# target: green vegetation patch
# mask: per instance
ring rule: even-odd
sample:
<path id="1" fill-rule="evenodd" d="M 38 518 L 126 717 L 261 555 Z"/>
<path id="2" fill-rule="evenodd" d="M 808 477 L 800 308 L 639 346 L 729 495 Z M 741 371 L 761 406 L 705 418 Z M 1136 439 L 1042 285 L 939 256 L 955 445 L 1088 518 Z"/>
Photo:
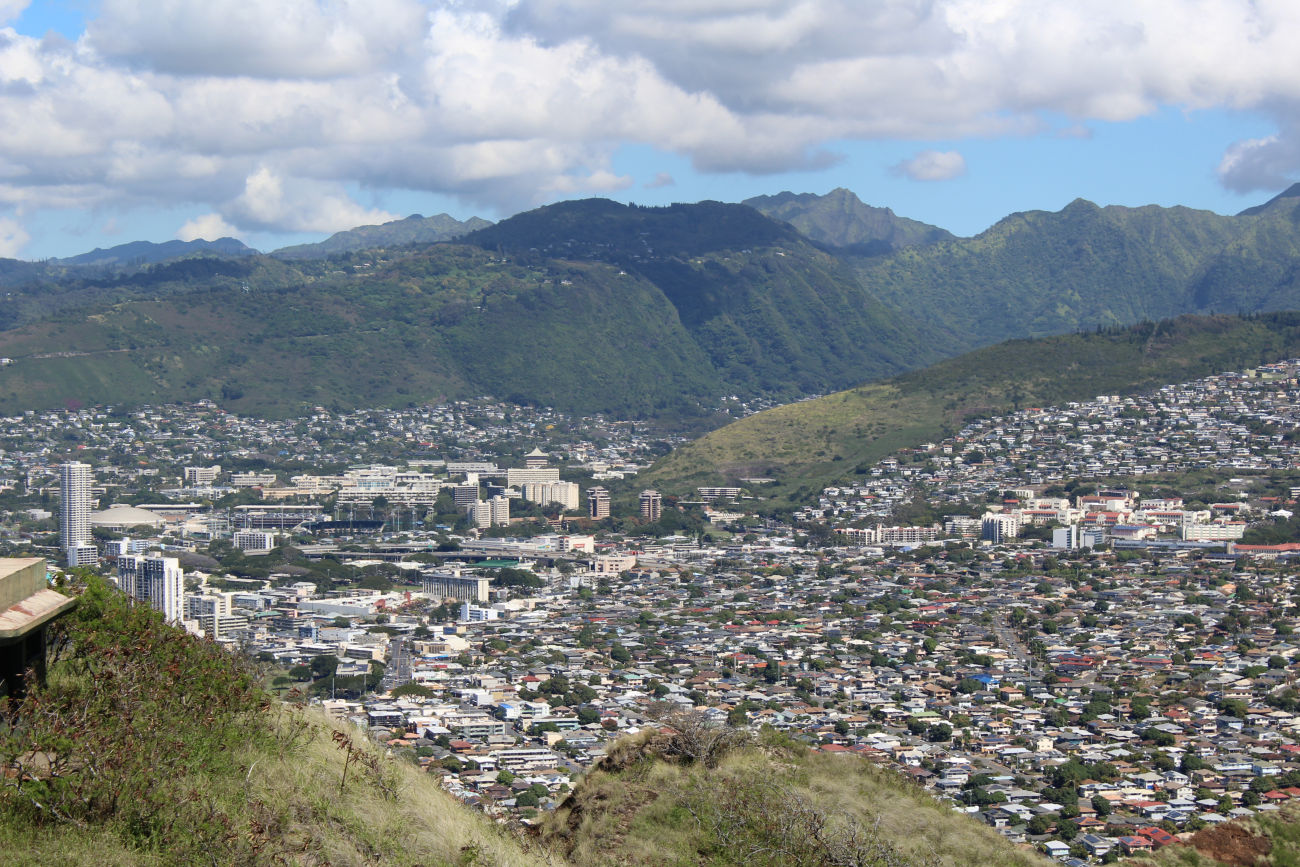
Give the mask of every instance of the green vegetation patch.
<path id="1" fill-rule="evenodd" d="M 382 754 L 357 729 L 339 729 L 314 710 L 271 702 L 254 671 L 236 654 L 165 624 L 150 608 L 134 605 L 100 578 L 89 576 L 79 590 L 80 606 L 52 629 L 53 659 L 47 683 L 8 707 L 0 727 L 0 864 L 461 864 L 536 864 L 514 840 L 450 797 L 412 763 Z"/>
<path id="2" fill-rule="evenodd" d="M 780 503 L 808 500 L 829 483 L 848 482 L 876 461 L 895 452 L 954 434 L 967 420 L 1110 394 L 1131 394 L 1228 370 L 1238 370 L 1300 354 L 1300 313 L 1281 313 L 1252 316 L 1185 316 L 1162 322 L 1033 340 L 1012 340 L 885 381 L 759 413 L 720 429 L 668 455 L 637 482 L 676 492 L 707 484 L 742 484 L 745 477 L 775 478 L 778 484 L 755 491 Z"/>
<path id="3" fill-rule="evenodd" d="M 853 756 L 835 756 L 811 751 L 770 730 L 755 740 L 732 739 L 726 749 L 708 752 L 696 760 L 685 754 L 680 739 L 649 732 L 616 743 L 603 763 L 581 780 L 572 795 L 548 818 L 540 833 L 543 840 L 576 863 L 596 865 L 731 865 L 828 867 L 832 865 L 1033 865 L 1045 863 L 1034 853 L 1018 849 L 992 831 L 936 802 L 922 790 L 893 773 Z"/>

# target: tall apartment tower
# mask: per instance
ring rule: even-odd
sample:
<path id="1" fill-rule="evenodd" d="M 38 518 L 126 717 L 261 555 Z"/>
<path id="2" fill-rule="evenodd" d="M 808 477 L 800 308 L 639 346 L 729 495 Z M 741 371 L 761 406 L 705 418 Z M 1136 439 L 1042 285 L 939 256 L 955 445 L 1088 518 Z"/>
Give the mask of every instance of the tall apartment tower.
<path id="1" fill-rule="evenodd" d="M 61 465 L 60 543 L 65 553 L 67 565 L 71 567 L 93 565 L 98 562 L 97 551 L 93 543 L 90 524 L 91 492 L 92 485 L 91 468 L 88 464 L 72 461 Z"/>
<path id="2" fill-rule="evenodd" d="M 610 517 L 610 498 L 608 490 L 603 487 L 593 487 L 588 490 L 588 496 L 589 517 L 598 520 Z"/>
<path id="3" fill-rule="evenodd" d="M 155 610 L 160 612 L 169 623 L 180 623 L 184 615 L 184 595 L 183 572 L 176 557 L 124 555 L 118 559 L 118 587 L 137 601 L 148 604 Z"/>
<path id="4" fill-rule="evenodd" d="M 662 512 L 662 498 L 659 492 L 652 490 L 644 490 L 640 496 L 640 515 L 643 520 L 654 522 L 660 519 Z"/>

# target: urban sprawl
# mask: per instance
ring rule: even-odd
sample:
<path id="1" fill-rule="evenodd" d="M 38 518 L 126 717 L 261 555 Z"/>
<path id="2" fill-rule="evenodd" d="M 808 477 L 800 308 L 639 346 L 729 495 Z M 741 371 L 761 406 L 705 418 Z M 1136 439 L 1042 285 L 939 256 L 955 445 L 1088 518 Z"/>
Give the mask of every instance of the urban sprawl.
<path id="1" fill-rule="evenodd" d="M 761 480 L 674 497 L 636 485 L 637 474 L 681 441 L 636 422 L 581 418 L 484 399 L 400 410 L 328 411 L 277 422 L 238 417 L 211 403 L 138 409 L 80 408 L 0 418 L 0 550 L 97 571 L 177 624 L 257 660 L 279 694 L 322 706 L 440 778 L 446 790 L 504 821 L 527 823 L 556 804 L 615 738 L 687 712 L 720 725 L 778 728 L 816 748 L 885 764 L 960 810 L 1067 863 L 1099 862 L 1165 845 L 1173 835 L 1300 800 L 1300 695 L 1297 690 L 1300 534 L 1291 530 L 1300 487 L 1300 360 L 1165 387 L 1146 396 L 1110 397 L 974 420 L 952 436 L 861 467 L 794 513 L 770 509 Z"/>

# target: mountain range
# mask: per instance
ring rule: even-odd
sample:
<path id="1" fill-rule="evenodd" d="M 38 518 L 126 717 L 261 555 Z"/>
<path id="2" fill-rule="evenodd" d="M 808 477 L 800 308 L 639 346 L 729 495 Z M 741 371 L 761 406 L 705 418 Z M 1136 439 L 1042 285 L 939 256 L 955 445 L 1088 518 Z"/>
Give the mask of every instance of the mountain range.
<path id="1" fill-rule="evenodd" d="M 180 258 L 147 263 L 148 249 L 105 251 L 130 268 L 82 265 L 0 262 L 6 302 L 0 312 L 0 394 L 0 411 L 81 403 L 134 403 L 214 398 L 239 411 L 285 416 L 306 407 L 402 404 L 482 393 L 574 411 L 683 419 L 705 417 L 723 396 L 788 401 L 889 377 L 1004 340 L 1102 329 L 1183 315 L 1300 309 L 1300 190 L 1300 185 L 1235 217 L 1182 208 L 1101 208 L 1080 199 L 1058 212 L 1016 213 L 968 239 L 864 204 L 846 190 L 820 196 L 781 194 L 738 204 L 707 202 L 648 208 L 595 199 L 552 204 L 491 225 L 417 216 L 263 256 L 244 249 L 189 251 Z"/>

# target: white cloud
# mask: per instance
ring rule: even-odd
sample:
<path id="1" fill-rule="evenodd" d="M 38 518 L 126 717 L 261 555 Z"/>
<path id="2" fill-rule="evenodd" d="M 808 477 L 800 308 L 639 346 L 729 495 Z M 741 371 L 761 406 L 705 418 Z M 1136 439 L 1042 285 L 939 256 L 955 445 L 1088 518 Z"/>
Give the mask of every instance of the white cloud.
<path id="1" fill-rule="evenodd" d="M 664 172 L 659 172 L 649 181 L 642 185 L 648 189 L 654 189 L 674 186 L 676 182 L 674 178 L 670 173 Z"/>
<path id="2" fill-rule="evenodd" d="M 383 69 L 414 44 L 410 36 L 425 28 L 425 8 L 415 0 L 277 0 L 271 3 L 249 3 L 244 0 L 104 0 L 99 17 L 88 26 L 87 41 L 100 54 L 136 68 L 185 75 L 330 78 Z"/>
<path id="3" fill-rule="evenodd" d="M 247 176 L 243 193 L 224 208 L 239 224 L 303 232 L 334 232 L 361 225 L 382 224 L 399 218 L 395 215 L 376 209 L 367 209 L 357 204 L 337 185 L 298 178 L 284 178 L 264 165 Z"/>
<path id="4" fill-rule="evenodd" d="M 966 174 L 966 163 L 962 154 L 956 151 L 945 151 L 927 150 L 918 153 L 910 159 L 902 161 L 891 168 L 893 173 L 918 181 L 939 181 L 952 179 Z"/>
<path id="5" fill-rule="evenodd" d="M 1300 169 L 1300 84 L 1293 47 L 1300 42 L 1300 5 L 1288 0 L 980 0 L 718 0 L 296 0 L 257 4 L 233 0 L 104 0 L 86 34 L 75 44 L 0 31 L 0 205 L 25 209 L 202 205 L 240 230 L 329 231 L 393 216 L 356 202 L 355 189 L 428 190 L 509 212 L 567 194 L 620 190 L 632 182 L 611 170 L 614 151 L 630 141 L 683 155 L 702 171 L 776 172 L 834 165 L 830 141 L 878 138 L 948 140 L 969 136 L 1052 134 L 1096 120 L 1129 120 L 1163 107 L 1256 109 L 1278 118 L 1279 131 L 1272 140 L 1240 143 L 1225 155 L 1220 177 L 1235 190 L 1274 182 Z M 909 176 L 944 176 L 960 164 L 907 161 Z M 22 9 L 21 1 L 0 0 L 0 21 Z"/>
<path id="6" fill-rule="evenodd" d="M 1278 133 L 1261 138 L 1245 140 L 1234 144 L 1225 153 L 1218 167 L 1218 177 L 1226 188 L 1242 193 L 1258 191 L 1277 192 L 1300 177 L 1300 106 L 1283 113 L 1285 118 Z"/>
<path id="7" fill-rule="evenodd" d="M 23 247 L 30 240 L 30 236 L 18 221 L 8 217 L 0 217 L 0 257 L 16 258 Z"/>
<path id="8" fill-rule="evenodd" d="M 225 221 L 218 213 L 208 213 L 190 220 L 183 224 L 176 234 L 176 238 L 183 241 L 204 240 L 213 241 L 225 237 L 232 237 L 239 233 L 237 229 Z"/>
<path id="9" fill-rule="evenodd" d="M 30 0 L 0 0 L 0 26 L 18 19 L 29 5 Z"/>

